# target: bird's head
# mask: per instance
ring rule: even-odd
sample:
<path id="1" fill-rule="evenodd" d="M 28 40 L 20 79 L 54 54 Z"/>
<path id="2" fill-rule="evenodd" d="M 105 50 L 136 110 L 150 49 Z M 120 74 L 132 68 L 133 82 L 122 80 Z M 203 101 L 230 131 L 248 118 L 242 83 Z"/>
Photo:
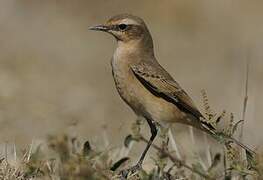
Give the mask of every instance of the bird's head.
<path id="1" fill-rule="evenodd" d="M 147 27 L 143 20 L 139 17 L 128 14 L 122 14 L 111 17 L 106 23 L 88 28 L 91 30 L 102 31 L 112 34 L 117 40 L 118 41 L 125 42 L 123 43 L 135 40 L 152 41 L 151 39 L 152 39 Z"/>

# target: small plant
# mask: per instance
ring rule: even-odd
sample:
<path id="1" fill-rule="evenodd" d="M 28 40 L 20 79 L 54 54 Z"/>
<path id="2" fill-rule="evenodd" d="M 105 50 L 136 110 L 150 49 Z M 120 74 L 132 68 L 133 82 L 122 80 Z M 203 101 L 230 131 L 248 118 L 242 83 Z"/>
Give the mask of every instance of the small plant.
<path id="1" fill-rule="evenodd" d="M 68 135 L 63 134 L 56 136 L 49 136 L 44 144 L 36 145 L 36 147 L 30 147 L 22 153 L 22 157 L 18 159 L 15 164 L 9 163 L 7 159 L 1 157 L 0 164 L 0 179 L 7 180 L 55 180 L 59 179 L 68 180 L 103 180 L 118 179 L 118 172 L 122 169 L 132 165 L 128 157 L 124 157 L 120 156 L 123 149 L 127 149 L 133 141 L 140 142 L 147 142 L 146 138 L 139 134 L 135 134 L 136 139 L 132 135 L 127 136 L 125 146 L 118 148 L 111 148 L 103 150 L 98 149 L 88 141 L 81 144 L 77 138 L 72 138 Z M 240 151 L 230 143 L 225 145 L 225 150 L 221 153 L 216 153 L 213 157 L 211 166 L 205 170 L 198 161 L 194 160 L 191 164 L 187 164 L 184 159 L 178 159 L 174 154 L 173 150 L 169 149 L 168 145 L 170 140 L 166 133 L 160 137 L 161 141 L 160 145 L 153 144 L 152 148 L 155 149 L 156 154 L 151 156 L 153 167 L 151 170 L 143 170 L 131 176 L 127 179 L 133 180 L 137 179 L 146 180 L 161 180 L 190 179 L 220 179 L 236 177 L 240 177 L 245 178 L 249 177 L 256 179 L 262 175 L 263 171 L 263 154 L 258 153 L 258 155 L 250 160 L 249 166 L 241 160 Z M 138 122 L 135 126 L 141 126 Z"/>
<path id="2" fill-rule="evenodd" d="M 14 145 L 12 158 L 15 162 L 9 161 L 7 154 L 3 154 L 0 160 L 0 179 L 7 180 L 109 180 L 120 179 L 118 175 L 121 170 L 132 165 L 129 157 L 129 153 L 135 143 L 140 142 L 147 143 L 147 138 L 144 137 L 141 132 L 143 121 L 139 119 L 132 125 L 131 132 L 125 139 L 122 147 L 112 148 L 114 147 L 107 147 L 103 149 L 98 148 L 96 144 L 93 144 L 88 141 L 84 142 L 79 141 L 78 137 L 73 137 L 67 134 L 57 135 L 51 135 L 47 137 L 46 141 L 38 144 L 32 143 L 27 149 L 17 153 Z M 144 169 L 128 177 L 129 180 L 151 180 L 202 179 L 214 180 L 221 179 L 260 179 L 263 175 L 263 153 L 259 152 L 254 155 L 235 145 L 235 143 L 224 137 L 233 137 L 242 121 L 235 122 L 234 114 L 230 113 L 228 124 L 216 134 L 222 139 L 223 145 L 222 151 L 218 152 L 214 152 L 208 147 L 206 156 L 211 158 L 211 162 L 206 167 L 202 163 L 202 157 L 187 159 L 187 156 L 181 156 L 178 150 L 176 142 L 170 134 L 170 130 L 159 126 L 159 144 L 154 143 L 151 148 L 155 150 L 150 156 L 152 168 Z M 215 112 L 209 105 L 206 93 L 202 91 L 205 113 L 205 119 L 211 123 L 216 127 L 222 120 L 227 121 L 226 110 L 218 115 Z M 174 146 L 169 146 L 170 142 Z"/>

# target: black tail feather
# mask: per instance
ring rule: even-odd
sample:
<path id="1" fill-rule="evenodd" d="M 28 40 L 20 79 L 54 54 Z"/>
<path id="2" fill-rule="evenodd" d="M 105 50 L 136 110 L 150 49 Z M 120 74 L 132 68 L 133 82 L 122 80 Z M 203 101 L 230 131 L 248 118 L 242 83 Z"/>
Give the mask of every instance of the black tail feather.
<path id="1" fill-rule="evenodd" d="M 220 142 L 222 142 L 222 138 L 223 138 L 223 142 L 227 142 L 231 141 L 242 148 L 248 152 L 253 155 L 256 155 L 256 152 L 236 139 L 225 134 L 216 132 L 215 128 L 210 128 L 210 126 L 206 125 L 209 123 L 206 123 L 202 122 L 202 128 L 205 132 L 209 134 L 215 139 Z"/>

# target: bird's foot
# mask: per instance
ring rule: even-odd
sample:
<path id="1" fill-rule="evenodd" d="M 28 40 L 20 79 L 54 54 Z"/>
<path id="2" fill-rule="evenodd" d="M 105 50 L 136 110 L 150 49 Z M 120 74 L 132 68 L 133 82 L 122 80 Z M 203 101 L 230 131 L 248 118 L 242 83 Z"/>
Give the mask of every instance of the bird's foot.
<path id="1" fill-rule="evenodd" d="M 136 165 L 131 167 L 127 169 L 122 170 L 119 174 L 119 175 L 121 179 L 121 180 L 125 180 L 129 177 L 127 176 L 130 176 L 137 172 L 138 170 L 139 172 L 142 168 L 142 167 L 141 163 L 137 163 Z"/>

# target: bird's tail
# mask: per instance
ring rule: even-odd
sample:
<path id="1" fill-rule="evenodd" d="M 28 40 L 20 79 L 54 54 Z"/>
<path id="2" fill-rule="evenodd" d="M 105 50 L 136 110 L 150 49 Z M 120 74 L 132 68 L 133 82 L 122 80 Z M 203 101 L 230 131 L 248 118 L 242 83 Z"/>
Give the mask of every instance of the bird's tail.
<path id="1" fill-rule="evenodd" d="M 252 155 L 256 155 L 255 151 L 254 151 L 250 148 L 239 141 L 233 137 L 231 137 L 224 133 L 218 132 L 213 128 L 211 128 L 205 124 L 202 123 L 202 129 L 207 133 L 210 135 L 219 142 L 221 143 L 232 142 L 239 146 L 245 150 L 246 150 L 246 152 L 251 154 Z"/>

